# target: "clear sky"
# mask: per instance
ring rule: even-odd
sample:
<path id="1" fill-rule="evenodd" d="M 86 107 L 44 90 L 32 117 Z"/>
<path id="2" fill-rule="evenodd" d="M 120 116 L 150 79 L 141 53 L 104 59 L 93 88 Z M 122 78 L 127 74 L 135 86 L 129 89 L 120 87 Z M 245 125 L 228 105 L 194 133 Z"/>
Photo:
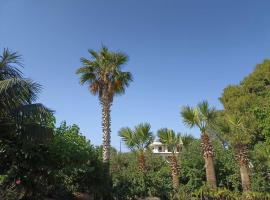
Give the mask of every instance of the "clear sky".
<path id="1" fill-rule="evenodd" d="M 141 122 L 150 122 L 154 133 L 158 128 L 165 127 L 172 128 L 177 131 L 191 133 L 198 137 L 198 130 L 190 130 L 184 126 L 179 113 L 182 105 L 195 105 L 202 100 L 208 100 L 210 104 L 218 108 L 222 107 L 218 100 L 225 86 L 237 83 L 245 76 L 252 71 L 256 64 L 270 57 L 270 0 L 203 0 L 94 0 L 47 0 L 43 1 L 31 0 L 0 0 L 0 49 L 7 47 L 23 55 L 25 66 L 25 75 L 41 83 L 44 89 L 38 100 L 56 111 L 57 123 L 65 119 L 70 124 L 75 123 L 79 125 L 83 133 L 96 145 L 101 144 L 102 140 L 101 119 L 101 110 L 97 97 L 91 95 L 85 86 L 79 85 L 79 77 L 74 73 L 80 65 L 80 56 L 88 57 L 87 49 L 91 48 L 97 50 L 103 44 L 114 50 L 120 50 L 126 52 L 129 56 L 129 61 L 124 69 L 132 72 L 134 76 L 134 81 L 127 90 L 124 96 L 116 97 L 112 109 L 112 145 L 118 148 L 120 139 L 117 135 L 117 131 L 124 126 L 132 127 Z"/>

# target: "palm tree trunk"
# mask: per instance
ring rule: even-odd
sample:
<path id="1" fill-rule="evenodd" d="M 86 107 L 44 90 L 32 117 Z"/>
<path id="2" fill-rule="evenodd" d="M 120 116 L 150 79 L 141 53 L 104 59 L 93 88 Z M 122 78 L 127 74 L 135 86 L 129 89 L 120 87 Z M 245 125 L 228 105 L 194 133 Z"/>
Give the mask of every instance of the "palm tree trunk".
<path id="1" fill-rule="evenodd" d="M 247 149 L 245 145 L 244 145 L 239 144 L 235 146 L 236 158 L 239 164 L 241 178 L 242 188 L 244 192 L 249 191 L 251 187 L 249 174 L 248 163 Z"/>
<path id="2" fill-rule="evenodd" d="M 208 185 L 212 188 L 216 188 L 217 186 L 216 182 L 216 178 L 214 164 L 213 160 L 214 156 L 214 152 L 213 147 L 211 144 L 210 139 L 208 135 L 204 133 L 202 133 L 201 138 L 201 144 L 203 152 L 203 155 L 205 162 L 206 176 Z"/>
<path id="3" fill-rule="evenodd" d="M 108 98 L 104 98 L 101 100 L 102 110 L 102 121 L 103 139 L 103 163 L 105 163 L 109 165 L 110 155 L 110 141 L 111 125 L 110 108 L 112 103 L 111 102 Z"/>
<path id="4" fill-rule="evenodd" d="M 171 170 L 173 185 L 174 189 L 177 189 L 179 186 L 179 175 L 178 166 L 177 159 L 175 155 L 173 155 L 171 156 L 170 157 Z"/>
<path id="5" fill-rule="evenodd" d="M 249 171 L 247 165 L 243 164 L 241 165 L 240 166 L 240 172 L 241 176 L 242 188 L 244 192 L 249 191 L 250 189 L 250 184 Z"/>
<path id="6" fill-rule="evenodd" d="M 146 170 L 145 159 L 144 152 L 140 152 L 139 155 L 139 168 L 141 172 L 145 172 Z"/>

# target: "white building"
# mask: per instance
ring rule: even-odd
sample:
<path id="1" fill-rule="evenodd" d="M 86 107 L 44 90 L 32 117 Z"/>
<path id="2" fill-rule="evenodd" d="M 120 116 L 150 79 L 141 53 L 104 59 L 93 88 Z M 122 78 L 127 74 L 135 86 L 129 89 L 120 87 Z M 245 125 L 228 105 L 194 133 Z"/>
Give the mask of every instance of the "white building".
<path id="1" fill-rule="evenodd" d="M 172 155 L 172 153 L 165 145 L 158 141 L 154 141 L 151 145 L 150 143 L 150 147 L 153 153 L 156 154 L 160 155 L 164 157 Z M 177 154 L 181 152 L 183 145 L 182 139 L 181 141 L 180 139 L 179 147 L 178 147 L 176 152 L 175 153 Z"/>

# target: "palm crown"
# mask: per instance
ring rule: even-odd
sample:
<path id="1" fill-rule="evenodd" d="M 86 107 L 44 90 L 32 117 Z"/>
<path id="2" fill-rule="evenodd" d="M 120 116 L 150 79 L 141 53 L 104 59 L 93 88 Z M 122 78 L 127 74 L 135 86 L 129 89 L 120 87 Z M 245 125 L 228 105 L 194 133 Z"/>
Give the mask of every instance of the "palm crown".
<path id="1" fill-rule="evenodd" d="M 240 117 L 237 115 L 229 114 L 225 114 L 219 116 L 212 127 L 213 127 L 213 130 L 223 138 L 229 141 L 233 145 L 240 144 L 238 143 L 244 144 L 248 144 L 252 137 L 252 134 L 250 134 L 250 130 L 246 127 L 245 126 L 246 121 L 245 123 L 244 117 Z"/>
<path id="2" fill-rule="evenodd" d="M 153 135 L 154 134 L 150 131 L 151 127 L 150 124 L 146 123 L 142 123 L 138 125 L 136 125 L 134 130 L 131 129 L 127 127 L 128 128 L 124 128 L 120 129 L 119 134 L 119 135 L 123 140 L 127 146 L 129 148 L 133 151 L 137 151 L 138 150 L 142 151 L 148 147 L 152 142 L 154 138 Z"/>
<path id="3" fill-rule="evenodd" d="M 157 134 L 159 138 L 161 143 L 165 144 L 172 153 L 175 153 L 182 143 L 181 137 L 180 134 L 176 134 L 173 130 L 165 128 L 164 128 L 157 130 Z"/>
<path id="4" fill-rule="evenodd" d="M 89 54 L 91 55 L 91 59 L 81 58 L 81 62 L 83 63 L 83 66 L 77 70 L 76 74 L 81 74 L 80 80 L 81 84 L 89 83 L 89 91 L 95 95 L 98 94 L 100 99 L 104 93 L 111 96 L 112 99 L 115 94 L 121 94 L 125 92 L 125 88 L 128 86 L 130 81 L 132 81 L 132 76 L 130 72 L 125 72 L 121 71 L 122 66 L 127 62 L 128 58 L 124 53 L 118 52 L 110 52 L 107 47 L 103 46 L 99 52 L 92 50 L 88 50 Z"/>
<path id="5" fill-rule="evenodd" d="M 203 101 L 196 106 L 198 107 L 193 108 L 189 106 L 184 106 L 181 111 L 181 114 L 183 118 L 183 122 L 188 126 L 191 128 L 195 127 L 196 126 L 199 128 L 202 133 L 206 133 L 207 129 L 208 129 L 210 124 L 212 123 L 216 116 L 216 112 L 215 108 L 210 108 L 208 103 L 207 101 Z"/>

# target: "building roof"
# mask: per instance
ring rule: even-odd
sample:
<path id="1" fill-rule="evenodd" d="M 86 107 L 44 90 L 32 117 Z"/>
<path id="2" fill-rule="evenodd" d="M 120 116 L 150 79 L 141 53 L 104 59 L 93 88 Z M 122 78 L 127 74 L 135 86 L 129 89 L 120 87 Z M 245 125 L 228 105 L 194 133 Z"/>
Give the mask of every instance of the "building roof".
<path id="1" fill-rule="evenodd" d="M 160 141 L 156 139 L 153 143 L 150 144 L 150 146 L 163 146 L 163 145 Z M 182 145 L 183 145 L 182 139 L 180 138 L 179 144 Z"/>
<path id="2" fill-rule="evenodd" d="M 154 141 L 151 145 L 150 143 L 150 146 L 162 146 L 163 144 L 162 143 L 158 141 Z"/>

